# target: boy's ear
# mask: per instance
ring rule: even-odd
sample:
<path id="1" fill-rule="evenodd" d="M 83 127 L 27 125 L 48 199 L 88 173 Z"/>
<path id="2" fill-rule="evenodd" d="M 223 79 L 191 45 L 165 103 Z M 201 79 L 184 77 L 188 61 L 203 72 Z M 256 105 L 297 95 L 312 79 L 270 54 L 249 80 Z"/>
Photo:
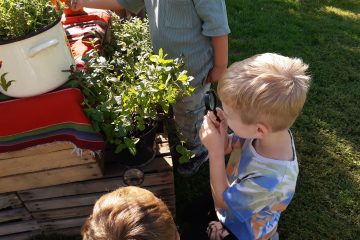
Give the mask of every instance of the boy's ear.
<path id="1" fill-rule="evenodd" d="M 256 130 L 258 137 L 256 138 L 262 139 L 266 137 L 269 133 L 269 131 L 268 127 L 267 127 L 263 124 L 262 123 L 258 123 L 257 125 L 256 123 Z"/>

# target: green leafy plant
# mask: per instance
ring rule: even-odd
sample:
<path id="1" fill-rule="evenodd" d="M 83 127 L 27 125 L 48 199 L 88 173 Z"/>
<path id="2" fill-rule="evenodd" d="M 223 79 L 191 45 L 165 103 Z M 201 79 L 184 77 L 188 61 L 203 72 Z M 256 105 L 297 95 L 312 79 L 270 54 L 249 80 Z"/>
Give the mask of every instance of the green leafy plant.
<path id="1" fill-rule="evenodd" d="M 51 1 L 47 0 L 0 0 L 0 41 L 10 40 L 15 38 L 24 36 L 32 32 L 35 32 L 50 24 L 60 17 L 63 11 L 55 9 Z"/>
<path id="2" fill-rule="evenodd" d="M 168 59 L 161 48 L 157 54 L 153 53 L 149 34 L 149 28 L 147 20 L 142 20 L 135 18 L 125 21 L 113 15 L 112 26 L 113 37 L 111 43 L 106 46 L 103 57 L 95 51 L 91 51 L 84 71 L 72 73 L 74 84 L 80 87 L 85 97 L 85 112 L 91 121 L 95 130 L 100 131 L 105 135 L 107 143 L 116 145 L 116 153 L 128 148 L 131 153 L 135 154 L 135 145 L 142 132 L 152 123 L 158 120 L 159 112 L 167 114 L 171 104 L 175 103 L 178 96 L 189 95 L 194 90 L 190 83 L 193 78 L 188 76 L 186 71 L 182 69 L 184 61 L 180 58 L 174 59 Z"/>

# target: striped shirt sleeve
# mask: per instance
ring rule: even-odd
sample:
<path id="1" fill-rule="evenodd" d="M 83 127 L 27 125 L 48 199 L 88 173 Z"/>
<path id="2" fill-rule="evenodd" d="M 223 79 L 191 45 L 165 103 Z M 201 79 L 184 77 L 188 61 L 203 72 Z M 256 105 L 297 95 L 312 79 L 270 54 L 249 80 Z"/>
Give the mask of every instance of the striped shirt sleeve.
<path id="1" fill-rule="evenodd" d="M 230 33 L 230 29 L 228 25 L 228 21 L 227 16 L 225 0 L 193 0 L 197 13 L 203 22 L 202 30 L 202 34 L 209 37 L 220 36 L 226 35 Z"/>
<path id="2" fill-rule="evenodd" d="M 119 4 L 125 8 L 126 9 L 136 14 L 140 12 L 144 7 L 144 0 L 117 0 Z"/>

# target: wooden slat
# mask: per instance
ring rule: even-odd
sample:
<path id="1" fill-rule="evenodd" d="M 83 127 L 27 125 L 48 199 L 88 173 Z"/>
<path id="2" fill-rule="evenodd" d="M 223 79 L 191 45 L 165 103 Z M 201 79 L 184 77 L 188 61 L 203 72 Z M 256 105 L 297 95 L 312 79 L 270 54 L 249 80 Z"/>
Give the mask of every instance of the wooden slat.
<path id="1" fill-rule="evenodd" d="M 111 191 L 120 187 L 125 186 L 122 175 L 121 177 L 108 178 L 104 178 L 79 182 L 71 183 L 48 187 L 26 190 L 18 192 L 18 194 L 22 201 L 26 202 L 27 201 L 44 199 L 67 196 L 82 194 Z M 173 173 L 169 171 L 167 172 L 145 174 L 144 181 L 141 185 L 143 187 L 154 185 L 167 184 L 173 183 Z"/>
<path id="2" fill-rule="evenodd" d="M 17 191 L 22 190 L 28 189 L 48 186 L 91 179 L 102 177 L 102 173 L 97 163 L 92 163 L 90 164 L 85 164 L 77 166 L 70 167 L 50 170 L 40 172 L 30 173 L 19 175 L 0 178 L 0 193 Z"/>
<path id="3" fill-rule="evenodd" d="M 29 240 L 31 236 L 32 237 L 37 235 L 41 233 L 40 232 L 39 230 L 35 230 L 37 231 L 33 231 L 21 233 L 8 235 L 4 236 L 0 236 L 0 240 Z"/>
<path id="4" fill-rule="evenodd" d="M 77 227 L 63 229 L 51 230 L 47 230 L 47 233 L 52 234 L 59 234 L 61 236 L 78 236 L 80 237 L 81 233 L 80 235 L 81 226 L 77 226 Z"/>
<path id="5" fill-rule="evenodd" d="M 82 226 L 87 217 L 82 217 L 78 218 L 66 219 L 62 220 L 52 221 L 43 222 L 39 223 L 42 229 L 46 231 L 51 230 L 65 229 L 67 228 L 80 227 Z"/>
<path id="6" fill-rule="evenodd" d="M 37 230 L 41 228 L 39 227 L 38 223 L 34 220 L 27 220 L 29 221 L 24 221 L 11 223 L 3 224 L 0 225 L 0 236 L 8 235 L 11 234 L 24 232 Z"/>
<path id="7" fill-rule="evenodd" d="M 95 156 L 92 151 L 88 150 L 83 151 L 81 156 L 77 156 L 76 152 L 73 151 L 73 149 L 62 150 L 53 152 L 40 154 L 29 156 L 8 159 L 4 160 L 0 160 L 0 177 L 9 176 L 19 174 L 41 171 L 52 169 L 60 168 L 77 165 L 96 162 Z"/>
<path id="8" fill-rule="evenodd" d="M 96 193 L 80 195 L 76 195 L 67 197 L 62 197 L 35 201 L 25 202 L 25 205 L 30 212 L 44 211 L 46 210 L 66 208 L 82 206 L 86 206 L 93 205 L 101 196 L 108 192 L 99 192 L 101 193 Z M 144 187 L 158 196 L 174 195 L 174 188 L 173 184 L 166 184 L 162 185 Z M 112 192 L 112 189 L 108 190 Z"/>
<path id="9" fill-rule="evenodd" d="M 68 218 L 83 217 L 88 217 L 91 213 L 93 209 L 93 205 L 89 205 L 91 206 L 85 206 L 72 208 L 60 209 L 44 211 L 34 212 L 32 214 L 35 220 L 42 221 L 56 220 Z"/>
<path id="10" fill-rule="evenodd" d="M 16 208 L 21 206 L 22 204 L 21 200 L 18 197 L 15 193 L 10 193 L 8 194 L 1 194 L 0 197 L 0 210 L 3 209 L 11 207 L 12 208 Z"/>
<path id="11" fill-rule="evenodd" d="M 176 194 L 175 193 L 174 190 L 174 185 L 172 184 L 168 184 L 164 185 L 161 185 L 145 187 L 144 188 L 152 192 L 155 196 L 159 197 L 163 197 Z"/>
<path id="12" fill-rule="evenodd" d="M 28 148 L 21 150 L 3 153 L 0 153 L 0 159 L 9 159 L 27 156 L 32 156 L 40 154 L 54 152 L 67 149 L 74 149 L 74 144 L 73 144 L 69 142 L 53 142 L 55 143 L 51 143 L 43 144 Z"/>
<path id="13" fill-rule="evenodd" d="M 42 211 L 46 210 L 57 209 L 84 206 L 92 205 L 105 193 L 95 193 L 93 194 L 79 195 L 68 197 L 57 198 L 39 201 L 36 201 L 26 202 L 25 205 L 30 212 Z"/>
<path id="14" fill-rule="evenodd" d="M 15 220 L 30 220 L 31 218 L 31 216 L 29 212 L 24 208 L 16 208 L 18 209 L 14 209 L 4 210 L 0 211 L 0 223 L 2 223 Z"/>

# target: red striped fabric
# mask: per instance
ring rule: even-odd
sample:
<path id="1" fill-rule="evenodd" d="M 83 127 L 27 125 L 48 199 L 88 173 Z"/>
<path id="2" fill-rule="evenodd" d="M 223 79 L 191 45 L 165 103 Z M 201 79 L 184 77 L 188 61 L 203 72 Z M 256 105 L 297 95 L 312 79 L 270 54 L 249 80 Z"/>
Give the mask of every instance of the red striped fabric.
<path id="1" fill-rule="evenodd" d="M 84 113 L 82 108 L 83 96 L 80 90 L 75 88 L 69 88 L 29 98 L 16 99 L 0 102 L 0 152 L 9 152 L 41 144 L 57 141 L 69 141 L 74 143 L 77 147 L 96 151 L 104 148 L 104 142 L 102 136 L 93 130 L 90 122 Z"/>

